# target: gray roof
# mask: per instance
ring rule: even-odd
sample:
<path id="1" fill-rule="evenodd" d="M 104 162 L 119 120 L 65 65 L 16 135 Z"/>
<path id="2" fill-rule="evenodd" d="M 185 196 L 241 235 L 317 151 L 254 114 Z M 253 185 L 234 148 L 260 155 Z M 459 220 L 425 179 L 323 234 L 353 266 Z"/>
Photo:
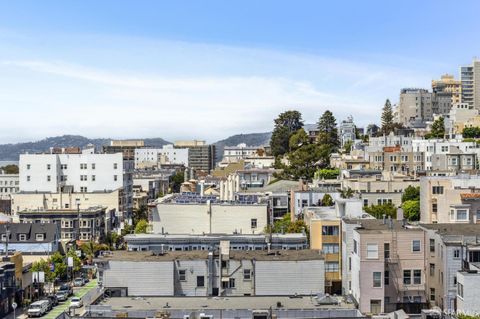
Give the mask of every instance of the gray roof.
<path id="1" fill-rule="evenodd" d="M 209 252 L 207 251 L 168 251 L 163 255 L 159 255 L 146 251 L 114 251 L 109 255 L 98 258 L 98 262 L 111 260 L 116 261 L 132 261 L 136 262 L 155 261 L 192 260 L 207 259 Z M 230 251 L 230 259 L 237 260 L 252 260 L 254 259 L 258 261 L 295 261 L 318 260 L 324 259 L 318 250 L 289 250 L 273 251 L 270 254 L 265 251 L 253 251 Z"/>
<path id="2" fill-rule="evenodd" d="M 480 224 L 465 224 L 443 223 L 438 224 L 421 224 L 420 226 L 426 229 L 436 231 L 440 235 L 444 236 L 445 235 L 458 235 L 475 236 L 480 234 Z"/>
<path id="3" fill-rule="evenodd" d="M 9 240 L 10 243 L 23 243 L 28 242 L 43 243 L 47 243 L 55 241 L 55 236 L 57 233 L 58 229 L 56 224 L 46 223 L 12 223 L 8 225 L 11 234 Z M 0 225 L 0 236 L 6 233 L 6 228 L 7 224 L 2 224 L 4 225 Z M 36 241 L 36 234 L 44 234 L 44 241 Z M 26 241 L 20 241 L 18 235 L 26 233 Z"/>
<path id="4" fill-rule="evenodd" d="M 344 222 L 353 224 L 354 223 L 361 224 L 361 227 L 357 228 L 357 232 L 375 232 L 390 231 L 391 229 L 389 223 L 391 222 L 387 219 L 384 224 L 383 219 L 359 219 L 355 220 L 347 220 Z M 392 222 L 394 230 L 399 231 L 423 231 L 421 228 L 407 224 L 406 228 L 403 226 L 403 222 L 398 220 L 393 219 Z"/>
<path id="5" fill-rule="evenodd" d="M 273 183 L 260 188 L 254 188 L 246 190 L 242 190 L 238 193 L 264 193 L 268 192 L 277 193 L 286 193 L 287 191 L 294 190 L 298 190 L 299 188 L 299 182 L 297 181 L 284 180 L 280 180 Z"/>

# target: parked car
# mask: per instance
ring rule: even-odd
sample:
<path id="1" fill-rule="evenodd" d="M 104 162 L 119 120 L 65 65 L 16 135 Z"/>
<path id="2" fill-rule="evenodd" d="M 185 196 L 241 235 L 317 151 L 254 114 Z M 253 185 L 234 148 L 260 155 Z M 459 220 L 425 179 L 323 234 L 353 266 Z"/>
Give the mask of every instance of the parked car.
<path id="1" fill-rule="evenodd" d="M 63 284 L 62 286 L 61 284 L 59 291 L 63 291 L 67 292 L 68 296 L 69 296 L 73 295 L 73 291 L 72 287 L 68 284 Z"/>
<path id="2" fill-rule="evenodd" d="M 53 306 L 57 306 L 59 302 L 58 299 L 55 294 L 51 294 L 53 295 L 48 295 L 47 298 L 48 299 L 50 300 Z"/>
<path id="3" fill-rule="evenodd" d="M 79 278 L 75 278 L 74 281 L 74 286 L 77 287 L 81 287 L 85 284 L 83 278 L 77 277 Z"/>
<path id="4" fill-rule="evenodd" d="M 68 300 L 68 292 L 66 291 L 58 291 L 55 296 L 56 296 L 57 300 L 60 302 L 62 302 Z"/>
<path id="5" fill-rule="evenodd" d="M 54 306 L 53 301 L 51 300 L 47 297 L 44 298 L 39 301 L 46 301 L 48 305 L 47 306 L 49 312 Z"/>
<path id="6" fill-rule="evenodd" d="M 81 298 L 77 297 L 72 297 L 70 307 L 73 308 L 81 308 L 83 305 L 83 300 Z"/>
<path id="7" fill-rule="evenodd" d="M 40 317 L 47 313 L 48 312 L 49 302 L 46 300 L 41 300 L 35 302 L 31 304 L 30 305 L 27 311 L 28 318 L 29 317 Z"/>

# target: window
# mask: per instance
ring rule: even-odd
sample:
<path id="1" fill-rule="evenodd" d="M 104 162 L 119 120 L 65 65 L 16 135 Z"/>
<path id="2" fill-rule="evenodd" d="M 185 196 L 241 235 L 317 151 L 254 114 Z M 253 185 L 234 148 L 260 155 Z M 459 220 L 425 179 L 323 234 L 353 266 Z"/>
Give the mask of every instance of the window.
<path id="1" fill-rule="evenodd" d="M 352 259 L 350 256 L 348 259 L 348 270 L 351 271 L 352 267 Z"/>
<path id="2" fill-rule="evenodd" d="M 376 288 L 380 288 L 382 286 L 381 283 L 382 278 L 381 277 L 381 272 L 373 272 L 373 287 Z"/>
<path id="3" fill-rule="evenodd" d="M 421 241 L 419 240 L 413 240 L 412 243 L 412 251 L 415 252 L 420 252 L 421 250 Z"/>
<path id="4" fill-rule="evenodd" d="M 364 199 L 363 202 L 363 206 L 366 207 L 370 204 L 369 203 L 368 199 Z"/>
<path id="5" fill-rule="evenodd" d="M 367 244 L 367 259 L 377 259 L 378 257 L 378 245 L 376 244 Z"/>
<path id="6" fill-rule="evenodd" d="M 28 164 L 26 166 L 28 171 L 29 169 L 30 171 L 31 166 L 32 165 Z"/>
<path id="7" fill-rule="evenodd" d="M 87 164 L 85 163 L 81 163 L 80 165 L 80 169 L 87 169 Z"/>
<path id="8" fill-rule="evenodd" d="M 229 288 L 235 288 L 235 278 L 230 278 L 229 281 Z"/>
<path id="9" fill-rule="evenodd" d="M 457 210 L 457 220 L 461 221 L 465 221 L 468 220 L 468 211 L 465 209 L 461 209 Z"/>
<path id="10" fill-rule="evenodd" d="M 430 270 L 430 276 L 434 276 L 435 274 L 435 264 L 431 263 L 430 264 L 429 266 Z"/>
<path id="11" fill-rule="evenodd" d="M 432 203 L 432 211 L 433 213 L 437 213 L 438 211 L 438 204 L 436 203 Z"/>
<path id="12" fill-rule="evenodd" d="M 116 180 L 117 182 L 117 175 L 115 175 L 113 177 L 115 182 Z"/>
<path id="13" fill-rule="evenodd" d="M 42 241 L 46 238 L 45 237 L 43 233 L 38 234 L 38 232 L 35 237 L 36 241 Z"/>
<path id="14" fill-rule="evenodd" d="M 430 239 L 429 242 L 430 252 L 433 253 L 435 252 L 435 239 Z"/>
<path id="15" fill-rule="evenodd" d="M 27 176 L 27 181 L 30 181 L 30 176 Z"/>
<path id="16" fill-rule="evenodd" d="M 460 251 L 459 249 L 455 249 L 453 252 L 453 258 L 455 259 L 459 259 L 460 257 Z"/>
<path id="17" fill-rule="evenodd" d="M 27 239 L 27 238 L 26 234 L 19 234 L 19 241 L 26 241 Z"/>
<path id="18" fill-rule="evenodd" d="M 60 179 L 62 182 L 66 182 L 67 180 L 67 175 L 62 175 L 60 178 Z"/>
<path id="19" fill-rule="evenodd" d="M 87 187 L 80 187 L 80 192 L 84 193 L 87 192 Z"/>
<path id="20" fill-rule="evenodd" d="M 95 168 L 95 163 L 92 163 L 91 166 L 92 170 L 96 169 Z"/>
<path id="21" fill-rule="evenodd" d="M 381 300 L 370 300 L 370 312 L 373 314 L 379 314 L 381 311 Z"/>
<path id="22" fill-rule="evenodd" d="M 61 226 L 63 227 L 61 228 L 72 228 L 73 226 L 73 221 L 71 220 L 62 220 Z"/>
<path id="23" fill-rule="evenodd" d="M 387 269 L 384 273 L 384 285 L 389 285 L 389 272 Z"/>
<path id="24" fill-rule="evenodd" d="M 47 182 L 50 182 L 51 180 L 51 176 L 49 175 L 47 175 Z"/>
<path id="25" fill-rule="evenodd" d="M 410 285 L 411 283 L 411 270 L 404 270 L 403 273 L 403 281 L 404 285 Z"/>
<path id="26" fill-rule="evenodd" d="M 251 227 L 252 229 L 257 228 L 257 219 L 251 219 Z"/>
<path id="27" fill-rule="evenodd" d="M 430 288 L 430 301 L 435 301 L 435 288 Z"/>
<path id="28" fill-rule="evenodd" d="M 353 250 L 356 255 L 358 251 L 358 244 L 356 240 L 354 238 L 353 243 Z"/>
<path id="29" fill-rule="evenodd" d="M 92 181 L 95 181 L 96 180 L 96 176 L 94 175 L 92 175 L 91 178 Z"/>
<path id="30" fill-rule="evenodd" d="M 325 265 L 325 272 L 338 272 L 339 270 L 339 263 L 337 262 L 326 262 Z"/>
<path id="31" fill-rule="evenodd" d="M 47 170 L 50 170 L 51 168 L 51 164 L 47 164 Z"/>
<path id="32" fill-rule="evenodd" d="M 114 163 L 113 166 L 114 169 L 118 169 L 118 164 L 116 163 Z"/>
<path id="33" fill-rule="evenodd" d="M 324 253 L 335 253 L 335 254 L 339 252 L 339 245 L 334 243 L 330 243 L 326 244 L 323 244 L 323 245 L 322 249 Z"/>
<path id="34" fill-rule="evenodd" d="M 205 286 L 204 277 L 205 276 L 197 276 L 197 287 L 203 287 Z"/>
<path id="35" fill-rule="evenodd" d="M 62 169 L 66 170 L 68 168 L 67 164 L 61 164 L 60 168 L 61 166 L 61 170 Z"/>
<path id="36" fill-rule="evenodd" d="M 339 234 L 339 227 L 337 226 L 322 226 L 322 235 L 327 235 L 338 236 Z"/>
<path id="37" fill-rule="evenodd" d="M 390 243 L 384 243 L 384 258 L 386 259 L 390 258 Z"/>
<path id="38" fill-rule="evenodd" d="M 179 272 L 179 280 L 182 281 L 186 281 L 186 270 L 184 269 L 180 269 Z"/>
<path id="39" fill-rule="evenodd" d="M 464 296 L 463 285 L 464 284 L 459 283 L 457 285 L 457 292 L 458 296 L 462 298 L 462 300 Z"/>
<path id="40" fill-rule="evenodd" d="M 413 270 L 413 283 L 416 285 L 420 285 L 421 283 L 421 270 Z"/>
<path id="41" fill-rule="evenodd" d="M 443 194 L 444 187 L 442 186 L 433 186 L 432 189 L 432 193 L 435 194 Z"/>
<path id="42" fill-rule="evenodd" d="M 244 269 L 243 272 L 243 279 L 246 280 L 251 280 L 251 270 L 249 269 Z"/>

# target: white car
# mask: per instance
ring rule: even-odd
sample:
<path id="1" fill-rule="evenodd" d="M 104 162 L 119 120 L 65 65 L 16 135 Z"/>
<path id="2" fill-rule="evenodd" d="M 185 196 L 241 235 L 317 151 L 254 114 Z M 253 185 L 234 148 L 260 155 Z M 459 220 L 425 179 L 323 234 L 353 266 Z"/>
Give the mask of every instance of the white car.
<path id="1" fill-rule="evenodd" d="M 73 308 L 81 308 L 83 305 L 83 300 L 81 298 L 77 297 L 72 297 L 71 300 L 70 307 Z"/>

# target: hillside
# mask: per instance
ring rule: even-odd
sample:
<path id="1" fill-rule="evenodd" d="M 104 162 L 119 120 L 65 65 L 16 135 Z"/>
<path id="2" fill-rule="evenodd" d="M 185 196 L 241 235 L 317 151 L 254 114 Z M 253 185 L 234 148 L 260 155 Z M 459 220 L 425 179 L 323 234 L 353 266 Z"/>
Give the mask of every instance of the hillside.
<path id="1" fill-rule="evenodd" d="M 82 136 L 74 135 L 62 135 L 64 136 L 51 137 L 43 139 L 39 141 L 22 143 L 0 145 L 0 161 L 17 161 L 19 158 L 19 154 L 26 153 L 35 153 L 48 151 L 52 147 L 74 147 L 72 146 L 84 147 L 92 143 L 96 148 L 100 149 L 102 146 L 110 143 L 111 139 L 107 138 L 90 139 Z M 148 138 L 144 139 L 147 146 L 160 147 L 170 143 L 160 138 Z"/>
<path id="2" fill-rule="evenodd" d="M 244 143 L 248 146 L 260 146 L 269 144 L 271 135 L 271 132 L 267 132 L 265 133 L 260 133 L 240 134 L 234 135 L 222 140 L 215 142 L 216 148 L 216 158 L 217 162 L 221 160 L 223 155 L 223 150 L 225 146 L 235 146 L 239 144 Z"/>

